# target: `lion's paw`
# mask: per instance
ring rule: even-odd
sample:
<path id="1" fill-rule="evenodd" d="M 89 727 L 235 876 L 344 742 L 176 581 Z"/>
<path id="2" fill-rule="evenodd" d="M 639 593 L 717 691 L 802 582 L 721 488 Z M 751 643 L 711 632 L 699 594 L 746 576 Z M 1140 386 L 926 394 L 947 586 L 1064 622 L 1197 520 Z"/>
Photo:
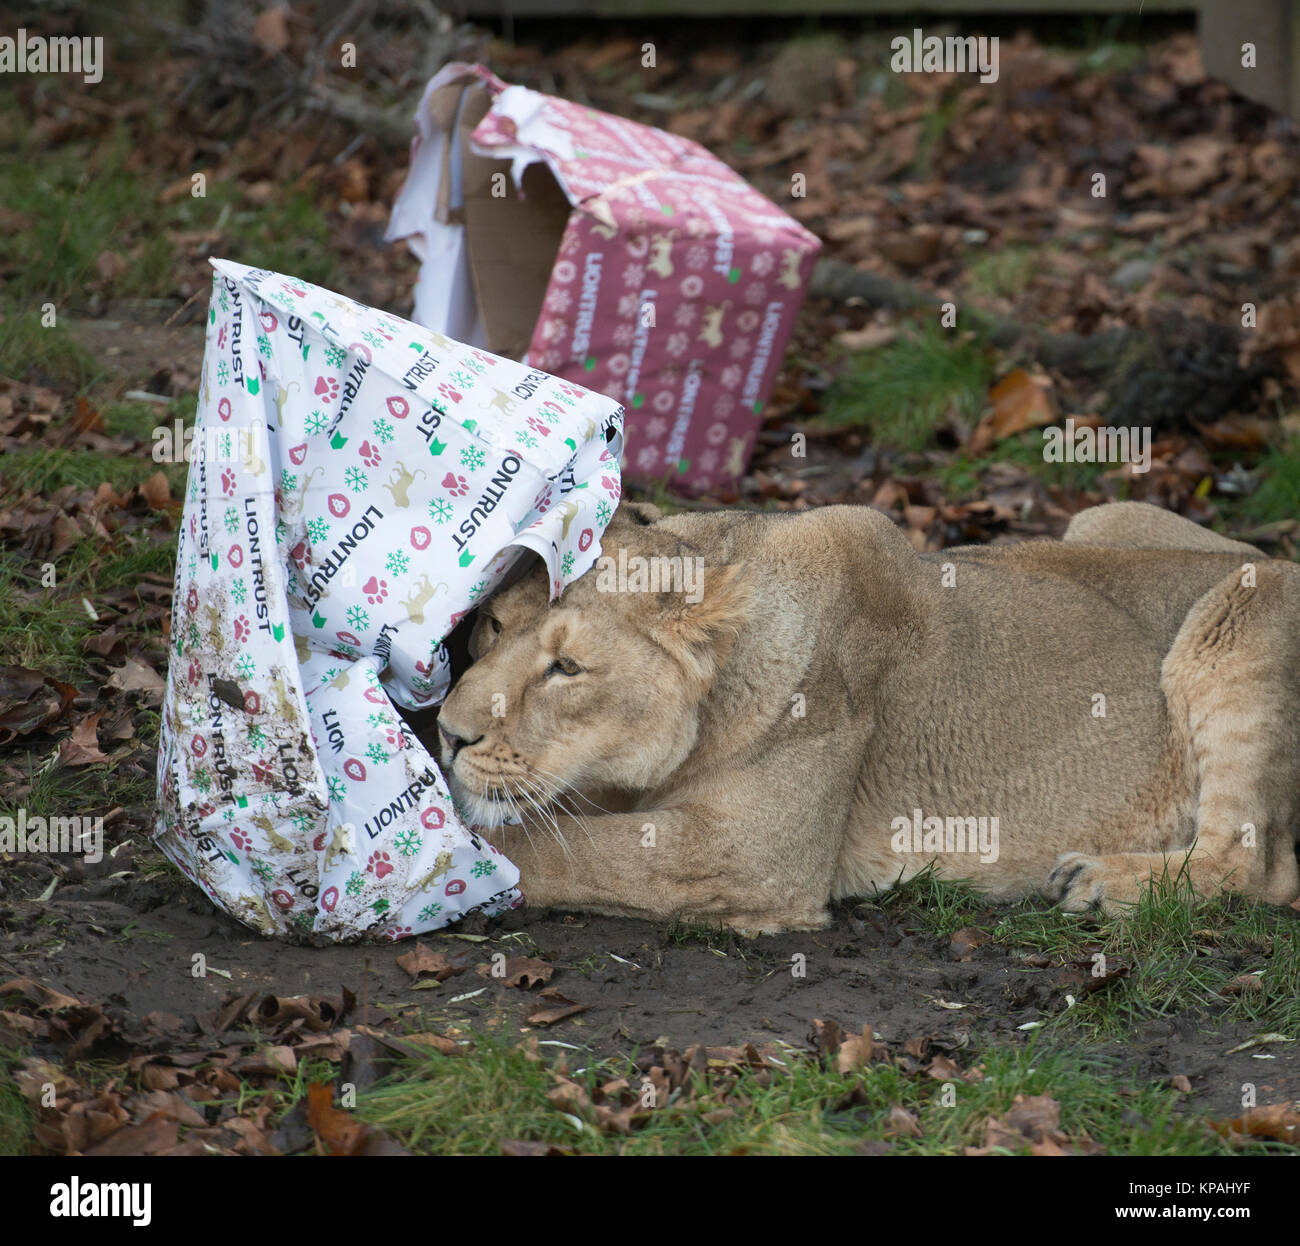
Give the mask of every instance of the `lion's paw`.
<path id="1" fill-rule="evenodd" d="M 1060 854 L 1056 865 L 1049 874 L 1043 889 L 1045 895 L 1066 912 L 1083 912 L 1104 899 L 1104 867 L 1100 861 L 1078 852 Z"/>

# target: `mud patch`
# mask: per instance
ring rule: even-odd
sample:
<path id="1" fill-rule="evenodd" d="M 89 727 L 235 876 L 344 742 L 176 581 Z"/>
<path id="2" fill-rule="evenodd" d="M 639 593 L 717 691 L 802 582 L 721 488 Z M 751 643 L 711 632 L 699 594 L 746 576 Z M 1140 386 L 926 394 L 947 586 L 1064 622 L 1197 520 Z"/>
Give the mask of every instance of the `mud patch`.
<path id="1" fill-rule="evenodd" d="M 6 978 L 28 976 L 81 999 L 100 1003 L 122 1040 L 95 1053 L 112 1059 L 134 1055 L 129 1037 L 151 1029 L 146 1019 L 164 1016 L 174 1021 L 161 1048 L 155 1033 L 150 1049 L 204 1050 L 205 1036 L 198 1018 L 209 1017 L 231 998 L 255 992 L 278 996 L 355 994 L 357 1020 L 392 1029 L 532 1034 L 585 1048 L 597 1055 L 633 1055 L 654 1045 L 805 1043 L 818 1017 L 858 1029 L 867 1021 L 891 1047 L 924 1036 L 965 1064 L 991 1046 L 1040 1042 L 1079 1045 L 1079 1033 L 1050 1024 L 1065 1008 L 1071 973 L 1044 957 L 990 943 L 960 948 L 925 926 L 917 909 L 841 906 L 828 930 L 748 940 L 733 935 L 631 920 L 524 910 L 491 920 L 475 918 L 421 941 L 465 968 L 436 987 L 418 983 L 396 963 L 415 943 L 311 948 L 262 939 L 220 911 L 147 848 L 69 876 L 41 901 L 54 875 L 45 861 L 24 861 L 10 871 L 0 903 L 0 969 Z M 1283 1044 L 1226 1055 L 1253 1033 L 1248 1024 L 1190 1012 L 1138 1024 L 1129 1042 L 1084 1045 L 1117 1075 L 1165 1083 L 1180 1075 L 1190 1082 L 1189 1109 L 1217 1116 L 1239 1113 L 1244 1086 L 1251 1083 L 1261 1104 L 1300 1096 L 1300 1051 Z M 527 1016 L 542 1003 L 539 987 L 525 989 L 476 972 L 496 955 L 541 957 L 556 967 L 549 985 L 584 1010 L 551 1026 L 528 1025 Z"/>

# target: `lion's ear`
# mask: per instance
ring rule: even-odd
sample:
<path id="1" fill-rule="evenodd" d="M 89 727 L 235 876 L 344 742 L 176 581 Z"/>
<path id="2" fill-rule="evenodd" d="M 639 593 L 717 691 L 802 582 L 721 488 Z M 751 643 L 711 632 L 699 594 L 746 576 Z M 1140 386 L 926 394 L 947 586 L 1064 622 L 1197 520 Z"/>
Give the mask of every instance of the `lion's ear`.
<path id="1" fill-rule="evenodd" d="M 662 606 L 652 626 L 655 639 L 681 660 L 689 673 L 707 684 L 726 657 L 748 616 L 752 598 L 750 577 L 746 567 L 740 564 L 709 567 L 697 564 L 698 584 L 685 586 L 685 591 L 660 594 Z"/>

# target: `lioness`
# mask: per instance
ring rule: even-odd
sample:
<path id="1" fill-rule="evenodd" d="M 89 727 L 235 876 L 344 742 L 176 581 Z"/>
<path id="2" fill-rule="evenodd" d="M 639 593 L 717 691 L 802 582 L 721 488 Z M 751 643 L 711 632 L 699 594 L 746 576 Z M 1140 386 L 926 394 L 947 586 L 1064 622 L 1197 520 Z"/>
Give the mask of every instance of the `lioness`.
<path id="1" fill-rule="evenodd" d="M 603 554 L 703 560 L 703 592 L 610 590 L 594 567 L 551 605 L 541 567 L 485 604 L 470 642 L 474 660 L 441 709 L 439 749 L 457 801 L 519 868 L 530 903 L 649 918 L 691 917 L 752 933 L 821 928 L 829 900 L 882 890 L 933 863 L 940 877 L 971 880 L 992 898 L 1013 899 L 1039 889 L 1071 911 L 1130 905 L 1153 876 L 1185 874 L 1198 893 L 1225 887 L 1268 902 L 1290 902 L 1300 890 L 1296 851 L 1300 804 L 1300 569 L 1147 504 L 1115 503 L 1080 513 L 1061 541 L 916 553 L 887 517 L 873 509 L 839 506 L 793 514 L 705 513 L 663 517 L 652 507 L 623 504 L 605 536 Z"/>

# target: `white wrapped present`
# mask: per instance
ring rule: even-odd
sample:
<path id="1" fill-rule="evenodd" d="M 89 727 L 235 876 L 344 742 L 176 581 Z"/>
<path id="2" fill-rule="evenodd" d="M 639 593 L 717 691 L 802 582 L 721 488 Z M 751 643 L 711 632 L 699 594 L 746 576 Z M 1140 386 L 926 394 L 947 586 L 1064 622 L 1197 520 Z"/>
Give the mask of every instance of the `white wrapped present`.
<path id="1" fill-rule="evenodd" d="M 215 274 L 189 479 L 178 546 L 170 661 L 160 748 L 157 844 L 219 905 L 265 934 L 397 939 L 444 925 L 471 910 L 497 912 L 518 903 L 517 869 L 460 823 L 436 763 L 394 709 L 437 705 L 451 678 L 445 638 L 468 611 L 490 593 L 527 549 L 546 560 L 554 597 L 592 565 L 619 495 L 623 412 L 618 403 L 533 368 L 465 346 L 406 321 L 280 274 L 214 260 Z"/>

